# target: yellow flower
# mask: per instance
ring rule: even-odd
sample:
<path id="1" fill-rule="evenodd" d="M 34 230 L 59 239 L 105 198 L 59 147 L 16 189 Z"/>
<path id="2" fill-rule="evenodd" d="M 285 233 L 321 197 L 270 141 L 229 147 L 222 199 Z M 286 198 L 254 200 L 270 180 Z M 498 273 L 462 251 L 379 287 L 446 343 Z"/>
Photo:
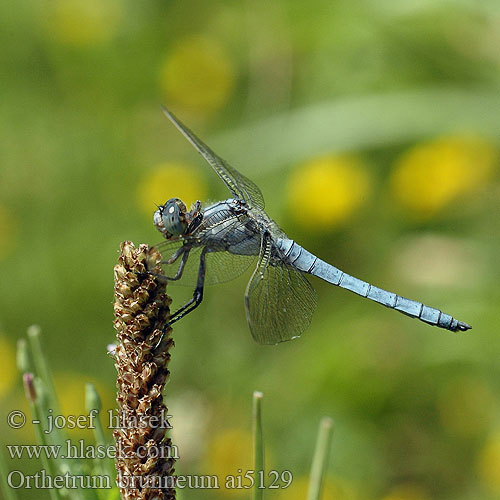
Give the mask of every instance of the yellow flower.
<path id="1" fill-rule="evenodd" d="M 169 105 L 178 105 L 196 112 L 209 113 L 219 109 L 227 100 L 233 87 L 235 77 L 233 67 L 224 49 L 215 40 L 199 36 L 190 36 L 179 41 L 173 48 L 166 58 L 161 69 L 160 84 Z"/>
<path id="2" fill-rule="evenodd" d="M 74 46 L 92 46 L 107 42 L 115 33 L 123 14 L 123 5 L 122 0 L 107 0 L 103 2 L 96 0 L 52 0 L 48 5 L 47 14 L 45 21 L 45 28 L 54 39 L 63 44 Z"/>
<path id="3" fill-rule="evenodd" d="M 13 249 L 15 242 L 15 226 L 14 222 L 12 215 L 8 213 L 4 207 L 0 205 L 0 260 L 4 259 L 11 251 Z"/>
<path id="4" fill-rule="evenodd" d="M 498 432 L 490 438 L 482 450 L 479 456 L 477 466 L 480 479 L 484 486 L 489 490 L 496 495 L 500 495 L 500 432 Z"/>
<path id="5" fill-rule="evenodd" d="M 323 487 L 322 500 L 335 500 L 339 499 L 346 500 L 355 500 L 358 496 L 354 488 L 348 483 L 346 481 L 339 478 L 333 479 L 327 477 L 324 482 Z M 308 477 L 294 477 L 289 487 L 284 489 L 274 490 L 274 496 L 271 497 L 277 500 L 304 500 L 307 496 L 309 481 Z M 283 484 L 280 480 L 279 484 Z"/>
<path id="6" fill-rule="evenodd" d="M 152 217 L 153 212 L 156 210 L 154 204 L 160 205 L 164 203 L 169 199 L 174 197 L 179 198 L 185 203 L 188 210 L 193 202 L 198 200 L 204 201 L 206 192 L 206 185 L 197 173 L 195 169 L 190 166 L 179 163 L 173 163 L 167 162 L 157 166 L 143 178 L 138 187 L 137 198 L 140 209 L 147 215 Z"/>
<path id="7" fill-rule="evenodd" d="M 417 485 L 409 484 L 396 486 L 390 493 L 383 498 L 383 500 L 426 500 L 430 498 L 423 488 Z"/>
<path id="8" fill-rule="evenodd" d="M 229 497 L 248 497 L 248 489 L 233 487 L 226 488 L 226 478 L 229 476 L 237 477 L 242 476 L 249 470 L 253 470 L 252 459 L 252 434 L 242 429 L 234 428 L 235 429 L 226 430 L 215 435 L 212 441 L 207 448 L 207 453 L 206 462 L 203 468 L 204 474 L 215 475 L 219 478 L 220 491 Z M 242 479 L 242 485 L 249 484 L 248 480 Z"/>
<path id="9" fill-rule="evenodd" d="M 499 157 L 497 147 L 480 138 L 469 136 L 450 136 L 422 144 L 415 147 L 402 156 L 396 163 L 391 176 L 391 188 L 396 199 L 415 217 L 419 219 L 425 219 L 431 217 L 465 194 L 473 192 L 482 187 L 491 179 L 495 172 Z"/>
<path id="10" fill-rule="evenodd" d="M 5 396 L 11 389 L 17 375 L 16 360 L 16 354 L 14 349 L 4 336 L 0 336 L 0 397 Z"/>
<path id="11" fill-rule="evenodd" d="M 370 176 L 360 159 L 349 155 L 333 155 L 315 159 L 297 168 L 292 174 L 288 182 L 288 202 L 290 212 L 299 224 L 308 229 L 316 228 L 320 229 L 340 226 L 345 223 L 349 218 L 366 200 L 370 191 Z"/>

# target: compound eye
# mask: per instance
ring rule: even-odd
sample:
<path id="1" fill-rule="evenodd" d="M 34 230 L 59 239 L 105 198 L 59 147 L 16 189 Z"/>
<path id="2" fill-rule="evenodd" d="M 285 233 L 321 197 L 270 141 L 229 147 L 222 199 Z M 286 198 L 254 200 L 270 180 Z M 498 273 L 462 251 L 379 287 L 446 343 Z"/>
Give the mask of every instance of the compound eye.
<path id="1" fill-rule="evenodd" d="M 161 215 L 165 229 L 170 233 L 174 235 L 180 235 L 184 233 L 186 227 L 185 218 L 185 214 L 181 210 L 183 204 L 178 200 L 169 201 L 165 205 Z"/>

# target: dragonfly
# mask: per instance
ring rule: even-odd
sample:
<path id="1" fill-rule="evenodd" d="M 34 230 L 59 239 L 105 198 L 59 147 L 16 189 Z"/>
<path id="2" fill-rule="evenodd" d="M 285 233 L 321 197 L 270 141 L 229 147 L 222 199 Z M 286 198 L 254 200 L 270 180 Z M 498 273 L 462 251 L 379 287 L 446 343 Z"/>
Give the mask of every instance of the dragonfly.
<path id="1" fill-rule="evenodd" d="M 253 271 L 246 287 L 244 298 L 247 322 L 254 340 L 261 344 L 276 344 L 299 337 L 309 327 L 317 302 L 316 292 L 305 275 L 310 275 L 433 326 L 456 332 L 470 330 L 471 326 L 437 309 L 380 288 L 350 275 L 321 259 L 290 238 L 266 213 L 263 194 L 255 184 L 218 155 L 166 108 L 161 108 L 166 116 L 213 169 L 227 187 L 231 195 L 228 199 L 205 205 L 198 201 L 188 210 L 180 199 L 173 197 L 158 207 L 154 214 L 154 224 L 165 238 L 157 247 L 165 257 L 167 251 L 170 258 L 162 262 L 164 277 L 167 282 L 180 282 L 195 287 L 192 298 L 171 315 L 167 328 L 201 305 L 205 285 L 225 282 L 237 277 L 253 266 Z"/>

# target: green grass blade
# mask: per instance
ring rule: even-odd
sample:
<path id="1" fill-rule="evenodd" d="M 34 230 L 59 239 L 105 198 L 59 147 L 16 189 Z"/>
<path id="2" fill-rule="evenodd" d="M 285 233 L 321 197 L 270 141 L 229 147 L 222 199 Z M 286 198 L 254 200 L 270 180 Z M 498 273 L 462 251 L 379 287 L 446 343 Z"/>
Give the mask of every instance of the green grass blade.
<path id="1" fill-rule="evenodd" d="M 97 414 L 93 421 L 95 426 L 93 430 L 96 446 L 107 449 L 110 445 L 110 442 L 106 439 L 103 427 L 99 416 L 102 408 L 101 399 L 95 387 L 92 383 L 87 383 L 85 389 L 86 410 L 87 410 L 89 414 L 93 413 Z M 111 482 L 116 475 L 116 471 L 113 459 L 107 458 L 95 459 L 95 468 L 101 475 L 109 475 Z"/>
<path id="2" fill-rule="evenodd" d="M 51 444 L 61 446 L 61 450 L 65 448 L 68 437 L 64 430 L 56 427 L 48 434 L 42 431 L 46 428 L 47 417 L 51 409 L 53 417 L 61 414 L 56 391 L 48 364 L 43 352 L 41 340 L 41 330 L 39 326 L 34 325 L 29 327 L 27 332 L 30 348 L 36 375 L 35 381 L 35 385 L 37 396 L 36 400 L 32 405 L 39 416 L 34 420 L 39 420 L 43 424 L 34 426 L 37 434 L 41 433 L 44 442 L 41 444 Z M 79 476 L 84 475 L 82 463 L 80 459 L 69 459 L 57 457 L 59 458 L 48 460 L 51 468 L 61 474 L 68 473 L 73 476 Z M 88 488 L 81 489 L 73 489 L 69 492 L 69 496 L 73 499 L 94 500 L 98 500 L 98 495 L 96 491 Z"/>
<path id="3" fill-rule="evenodd" d="M 307 500 L 320 500 L 322 492 L 324 479 L 328 463 L 333 433 L 333 420 L 328 417 L 324 417 L 320 423 L 314 456 L 311 469 Z"/>
<path id="4" fill-rule="evenodd" d="M 53 414 L 56 415 L 60 414 L 57 397 L 53 380 L 44 355 L 40 338 L 41 336 L 41 328 L 37 325 L 33 325 L 28 328 L 27 333 L 31 349 L 36 375 L 42 380 L 47 391 L 48 405 L 53 410 Z"/>
<path id="5" fill-rule="evenodd" d="M 43 383 L 39 380 L 35 382 L 33 374 L 29 373 L 25 373 L 23 376 L 23 381 L 27 398 L 29 403 L 30 410 L 34 421 L 40 422 L 43 420 L 41 408 L 45 399 L 45 395 Z M 48 476 L 53 477 L 55 476 L 55 462 L 51 460 L 43 453 L 41 453 L 41 458 L 42 464 L 47 473 Z M 42 446 L 46 446 L 50 443 L 47 442 L 46 435 L 43 431 L 43 427 L 39 424 L 34 426 L 34 428 L 38 443 Z M 49 488 L 49 493 L 52 500 L 61 500 L 60 490 L 57 488 Z"/>
<path id="6" fill-rule="evenodd" d="M 460 123 L 460 130 L 471 130 L 497 140 L 500 136 L 500 96 L 496 89 L 489 90 L 483 87 L 448 87 L 440 86 L 393 92 L 388 92 L 342 97 L 296 108 L 232 129 L 217 137 L 210 139 L 209 144 L 243 172 L 251 172 L 253 180 L 285 165 L 298 163 L 316 155 L 338 151 L 357 151 L 410 142 L 455 130 Z"/>
<path id="7" fill-rule="evenodd" d="M 262 481 L 260 477 L 264 477 L 265 460 L 265 456 L 262 421 L 262 405 L 263 393 L 256 391 L 253 394 L 253 413 L 252 417 L 253 425 L 253 440 L 254 462 L 255 484 L 253 491 L 253 500 L 263 500 L 263 489 L 259 487 Z"/>
<path id="8" fill-rule="evenodd" d="M 33 372 L 34 370 L 30 360 L 29 349 L 26 340 L 22 338 L 18 340 L 17 345 L 16 359 L 18 370 L 23 374 L 27 372 Z"/>
<path id="9" fill-rule="evenodd" d="M 12 488 L 7 484 L 7 479 L 9 472 L 8 468 L 3 452 L 0 452 L 0 491 L 2 492 L 4 500 L 17 500 L 17 496 Z"/>

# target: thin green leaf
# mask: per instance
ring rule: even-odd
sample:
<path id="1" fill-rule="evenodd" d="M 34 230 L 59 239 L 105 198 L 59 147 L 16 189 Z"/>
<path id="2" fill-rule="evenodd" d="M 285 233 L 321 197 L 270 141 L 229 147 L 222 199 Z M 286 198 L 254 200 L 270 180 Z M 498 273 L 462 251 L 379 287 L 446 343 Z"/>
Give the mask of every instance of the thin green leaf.
<path id="1" fill-rule="evenodd" d="M 85 392 L 85 397 L 86 409 L 90 414 L 95 413 L 95 417 L 93 420 L 94 426 L 95 426 L 93 430 L 96 446 L 102 449 L 107 449 L 111 445 L 106 438 L 100 418 L 100 412 L 102 408 L 101 399 L 95 386 L 91 383 L 86 383 Z M 100 474 L 109 476 L 111 481 L 116 476 L 116 471 L 114 461 L 107 457 L 103 459 L 94 459 L 95 468 Z"/>
<path id="2" fill-rule="evenodd" d="M 41 433 L 45 441 L 51 444 L 59 446 L 63 449 L 65 449 L 68 438 L 67 434 L 61 429 L 54 427 L 49 434 L 43 431 L 48 431 L 47 424 L 49 414 L 53 417 L 61 414 L 56 391 L 50 371 L 42 348 L 40 327 L 34 325 L 29 327 L 27 332 L 36 374 L 35 385 L 37 393 L 37 398 L 34 404 L 37 410 L 41 424 L 35 426 L 35 430 Z M 68 473 L 72 476 L 81 476 L 85 475 L 81 460 L 74 458 L 73 459 L 57 457 L 49 461 L 52 467 L 60 474 Z M 72 489 L 68 491 L 69 496 L 76 500 L 100 500 L 96 491 L 88 488 L 82 489 Z"/>
<path id="3" fill-rule="evenodd" d="M 330 452 L 333 433 L 333 420 L 328 417 L 324 417 L 320 423 L 314 456 L 311 469 L 307 500 L 320 500 L 323 488 L 324 478 L 326 471 Z"/>
<path id="4" fill-rule="evenodd" d="M 263 436 L 262 417 L 262 405 L 263 393 L 256 391 L 253 394 L 253 413 L 252 417 L 253 425 L 253 440 L 254 462 L 255 485 L 253 489 L 253 500 L 263 500 L 263 488 L 260 488 L 262 482 L 261 478 L 264 477 L 265 461 L 265 453 Z"/>
<path id="5" fill-rule="evenodd" d="M 393 145 L 450 132 L 458 129 L 480 133 L 497 141 L 500 136 L 500 96 L 496 89 L 448 87 L 422 88 L 416 90 L 343 97 L 290 110 L 231 130 L 209 140 L 215 150 L 244 173 L 251 172 L 254 182 L 260 176 L 288 164 L 303 161 L 312 156 L 339 151 L 359 151 L 364 149 Z"/>
<path id="6" fill-rule="evenodd" d="M 8 469 L 7 464 L 5 460 L 4 454 L 0 451 L 0 491 L 2 491 L 5 500 L 17 500 L 17 496 L 12 488 L 8 485 L 7 480 L 8 475 L 10 471 Z"/>
<path id="7" fill-rule="evenodd" d="M 44 357 L 41 341 L 41 328 L 37 325 L 33 325 L 28 328 L 27 333 L 30 345 L 35 368 L 35 373 L 43 382 L 46 389 L 46 396 L 48 399 L 49 406 L 52 410 L 54 415 L 59 415 L 60 413 L 55 387 L 53 381 L 45 356 Z"/>
<path id="8" fill-rule="evenodd" d="M 43 419 L 41 408 L 43 404 L 45 397 L 43 384 L 38 381 L 36 384 L 32 373 L 26 373 L 23 377 L 24 386 L 30 409 L 32 416 L 32 421 L 41 423 Z M 53 478 L 55 475 L 55 461 L 48 458 L 46 454 L 40 453 L 42 464 L 48 476 Z M 36 437 L 40 446 L 44 448 L 48 446 L 47 435 L 40 424 L 35 424 L 34 427 Z M 60 500 L 62 499 L 59 488 L 49 488 L 49 493 L 52 500 Z"/>
<path id="9" fill-rule="evenodd" d="M 22 338 L 17 341 L 17 349 L 16 358 L 18 370 L 22 373 L 33 372 L 33 367 L 30 360 L 29 351 L 26 339 Z"/>

